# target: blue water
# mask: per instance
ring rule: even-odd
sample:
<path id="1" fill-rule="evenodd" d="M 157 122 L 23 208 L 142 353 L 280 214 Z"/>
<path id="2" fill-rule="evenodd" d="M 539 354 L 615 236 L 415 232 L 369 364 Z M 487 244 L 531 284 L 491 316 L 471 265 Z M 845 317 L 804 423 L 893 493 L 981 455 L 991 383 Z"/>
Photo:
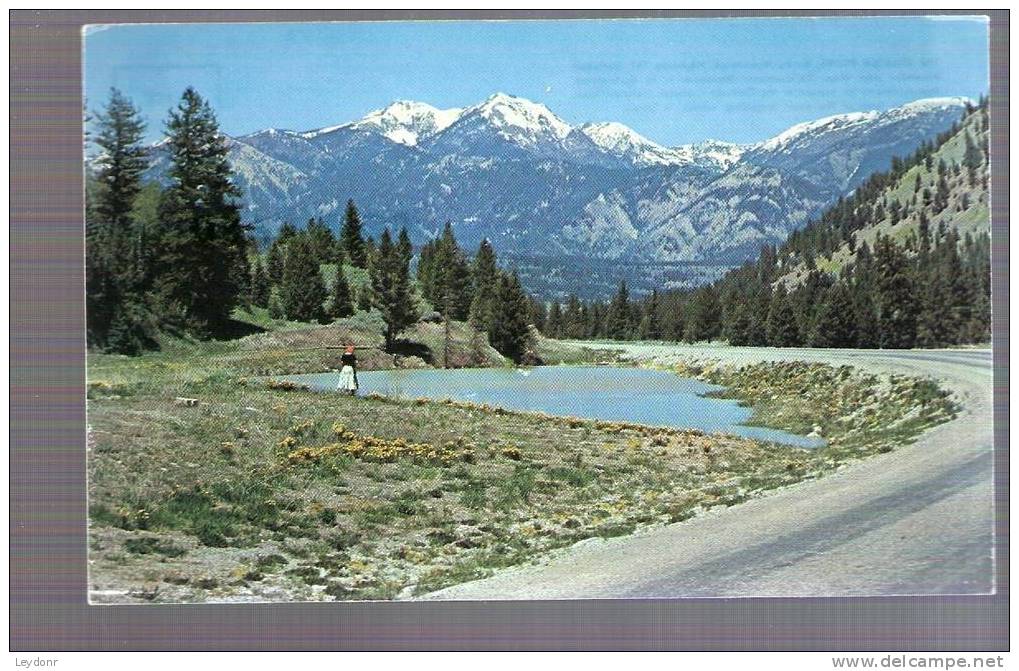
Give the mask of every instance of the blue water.
<path id="1" fill-rule="evenodd" d="M 542 366 L 525 369 L 431 369 L 358 372 L 359 394 L 376 393 L 393 397 L 451 399 L 487 404 L 513 410 L 546 412 L 550 414 L 636 423 L 655 426 L 699 429 L 707 433 L 722 432 L 760 440 L 811 448 L 824 445 L 822 440 L 766 428 L 744 426 L 752 411 L 729 399 L 707 398 L 703 394 L 723 388 L 663 371 L 632 368 L 569 366 Z M 339 373 L 293 375 L 287 378 L 322 391 L 336 390 Z"/>

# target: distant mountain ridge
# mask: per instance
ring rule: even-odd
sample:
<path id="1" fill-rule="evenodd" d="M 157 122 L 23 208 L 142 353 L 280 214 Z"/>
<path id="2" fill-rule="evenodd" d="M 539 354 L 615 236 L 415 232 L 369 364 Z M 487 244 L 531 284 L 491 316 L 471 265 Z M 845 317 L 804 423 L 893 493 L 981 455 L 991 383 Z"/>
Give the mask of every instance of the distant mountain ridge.
<path id="1" fill-rule="evenodd" d="M 442 110 L 421 102 L 398 101 L 354 121 L 310 131 L 268 129 L 230 139 L 230 159 L 245 197 L 244 219 L 266 238 L 286 220 L 300 225 L 310 217 L 321 217 L 337 228 L 347 198 L 357 201 L 369 233 L 376 234 L 384 227 L 406 226 L 417 244 L 436 234 L 448 219 L 466 247 L 489 237 L 500 252 L 529 260 L 528 284 L 553 287 L 556 271 L 592 259 L 640 264 L 648 276 L 647 266 L 699 268 L 689 273 L 671 272 L 665 284 L 697 283 L 755 256 L 762 245 L 777 244 L 876 170 L 886 169 L 892 157 L 906 155 L 959 119 L 968 101 L 964 98 L 931 98 L 883 111 L 849 113 L 799 124 L 764 142 L 748 146 L 718 141 L 666 148 L 618 122 L 567 123 L 543 104 L 498 92 L 475 106 Z M 167 162 L 157 146 L 149 176 L 161 180 Z M 619 277 L 605 278 L 605 286 L 615 284 Z"/>

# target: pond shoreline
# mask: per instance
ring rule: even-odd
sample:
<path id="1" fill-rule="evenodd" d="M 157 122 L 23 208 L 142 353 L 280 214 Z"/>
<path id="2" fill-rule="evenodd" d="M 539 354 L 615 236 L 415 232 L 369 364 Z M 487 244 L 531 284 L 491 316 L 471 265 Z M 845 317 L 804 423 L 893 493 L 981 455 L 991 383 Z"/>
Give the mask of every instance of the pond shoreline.
<path id="1" fill-rule="evenodd" d="M 707 434 L 722 433 L 748 439 L 810 449 L 822 448 L 824 440 L 751 423 L 753 409 L 722 386 L 650 368 L 634 366 L 593 366 L 589 364 L 564 365 L 519 367 L 515 369 L 429 369 L 398 371 L 366 371 L 361 374 L 362 396 L 380 395 L 400 400 L 427 400 L 441 402 L 447 399 L 480 407 L 497 407 L 520 415 L 535 414 L 589 420 L 614 421 L 660 429 L 697 429 Z M 327 393 L 335 391 L 338 374 L 330 372 L 284 376 L 282 380 Z"/>

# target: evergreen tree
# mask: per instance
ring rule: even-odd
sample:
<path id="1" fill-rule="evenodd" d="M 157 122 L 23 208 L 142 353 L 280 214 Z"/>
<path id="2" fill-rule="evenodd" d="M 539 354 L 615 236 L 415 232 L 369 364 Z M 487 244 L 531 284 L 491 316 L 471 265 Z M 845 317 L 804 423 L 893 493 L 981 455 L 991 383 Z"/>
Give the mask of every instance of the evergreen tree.
<path id="1" fill-rule="evenodd" d="M 316 322 L 326 323 L 326 313 L 324 306 L 327 296 L 327 291 L 322 278 L 316 252 L 307 236 L 301 236 L 288 243 L 283 278 L 280 287 L 280 298 L 284 314 L 289 321 Z"/>
<path id="2" fill-rule="evenodd" d="M 234 266 L 232 270 L 232 276 L 237 287 L 238 293 L 237 305 L 250 312 L 252 305 L 251 299 L 252 289 L 252 270 L 248 256 L 247 247 L 242 252 L 235 257 Z"/>
<path id="3" fill-rule="evenodd" d="M 662 309 L 661 307 L 663 335 L 665 339 L 676 341 L 682 340 L 685 328 L 684 317 L 684 294 L 677 292 L 665 292 L 661 298 Z"/>
<path id="4" fill-rule="evenodd" d="M 144 247 L 139 244 L 140 231 L 132 213 L 141 188 L 141 177 L 146 167 L 146 151 L 142 145 L 144 126 L 137 109 L 116 89 L 112 89 L 105 111 L 94 116 L 98 129 L 94 141 L 101 151 L 96 160 L 97 171 L 86 183 L 86 325 L 89 344 L 122 353 L 137 354 L 152 341 L 145 332 L 149 314 L 144 293 L 147 281 L 147 264 L 134 263 L 136 249 L 144 254 Z"/>
<path id="5" fill-rule="evenodd" d="M 282 245 L 286 244 L 297 237 L 298 237 L 299 233 L 294 225 L 289 222 L 284 222 L 277 235 L 276 242 Z"/>
<path id="6" fill-rule="evenodd" d="M 279 289 L 272 289 L 270 295 L 268 309 L 268 314 L 271 319 L 277 320 L 284 319 L 285 314 L 281 299 Z"/>
<path id="7" fill-rule="evenodd" d="M 874 291 L 871 282 L 858 274 L 853 286 L 853 320 L 855 327 L 855 340 L 854 347 L 868 349 L 877 348 L 880 344 L 880 339 L 876 307 L 874 300 Z"/>
<path id="8" fill-rule="evenodd" d="M 653 290 L 645 305 L 642 318 L 639 324 L 639 337 L 643 340 L 660 340 L 662 337 L 662 330 L 659 309 L 659 298 L 657 290 Z"/>
<path id="9" fill-rule="evenodd" d="M 849 288 L 842 282 L 837 282 L 826 290 L 824 298 L 818 311 L 818 318 L 814 325 L 810 343 L 813 347 L 838 348 L 846 348 L 855 346 L 857 338 L 853 299 Z"/>
<path id="10" fill-rule="evenodd" d="M 353 315 L 354 309 L 351 290 L 343 271 L 342 264 L 337 267 L 336 276 L 332 288 L 331 297 L 327 312 L 328 316 L 333 319 L 344 318 Z"/>
<path id="11" fill-rule="evenodd" d="M 270 246 L 267 256 L 266 271 L 267 277 L 271 285 L 277 286 L 282 282 L 285 259 L 285 244 L 280 242 L 280 238 L 277 238 Z"/>
<path id="12" fill-rule="evenodd" d="M 582 304 L 576 294 L 570 294 L 567 300 L 565 310 L 562 316 L 562 337 L 569 339 L 579 339 L 585 337 L 585 322 L 582 308 Z M 621 315 L 628 316 L 628 310 L 624 308 Z"/>
<path id="13" fill-rule="evenodd" d="M 336 241 L 332 232 L 321 218 L 309 218 L 305 233 L 308 237 L 313 254 L 320 264 L 336 263 Z"/>
<path id="14" fill-rule="evenodd" d="M 554 301 L 549 308 L 548 316 L 546 320 L 546 326 L 543 333 L 550 338 L 560 338 L 562 331 L 562 316 L 561 307 L 558 301 Z"/>
<path id="15" fill-rule="evenodd" d="M 372 309 L 373 295 L 371 284 L 369 283 L 362 285 L 360 289 L 357 292 L 357 311 L 367 312 Z"/>
<path id="16" fill-rule="evenodd" d="M 369 236 L 364 237 L 364 246 L 366 263 L 365 268 L 369 268 L 377 254 L 377 248 L 375 240 Z"/>
<path id="17" fill-rule="evenodd" d="M 253 266 L 251 284 L 251 303 L 258 307 L 267 308 L 269 301 L 271 290 L 269 279 L 264 265 L 259 257 L 255 257 L 255 262 Z"/>
<path id="18" fill-rule="evenodd" d="M 631 338 L 631 329 L 629 295 L 625 281 L 621 281 L 619 288 L 608 307 L 606 319 L 606 334 L 608 338 L 616 340 L 625 340 Z"/>
<path id="19" fill-rule="evenodd" d="M 477 329 L 490 332 L 499 277 L 495 252 L 490 242 L 485 238 L 480 244 L 474 259 L 472 270 L 472 299 L 469 314 L 469 322 Z"/>
<path id="20" fill-rule="evenodd" d="M 97 167 L 95 197 L 93 207 L 99 227 L 107 228 L 110 235 L 121 235 L 129 233 L 132 222 L 132 211 L 141 187 L 141 177 L 147 166 L 146 158 L 147 152 L 142 143 L 145 126 L 136 108 L 119 90 L 112 88 L 110 99 L 104 111 L 96 114 L 98 129 L 94 140 L 102 151 L 95 161 Z"/>
<path id="21" fill-rule="evenodd" d="M 976 185 L 978 171 L 982 162 L 982 157 L 980 152 L 973 140 L 969 132 L 964 132 L 964 143 L 965 147 L 963 161 L 963 165 L 967 168 L 968 182 L 971 187 Z"/>
<path id="22" fill-rule="evenodd" d="M 468 316 L 472 300 L 472 282 L 470 265 L 463 251 L 457 242 L 450 222 L 447 222 L 441 236 L 429 250 L 427 258 L 423 256 L 424 274 L 422 285 L 422 292 L 436 310 L 448 318 L 456 320 L 465 320 Z"/>
<path id="23" fill-rule="evenodd" d="M 527 318 L 528 314 L 528 299 L 521 286 L 516 273 L 501 275 L 496 296 L 496 307 L 489 339 L 494 348 L 504 355 L 519 363 L 527 352 L 529 333 Z"/>
<path id="24" fill-rule="evenodd" d="M 721 306 L 721 337 L 726 339 L 731 346 L 754 346 L 767 345 L 767 335 L 764 328 L 764 324 L 768 311 L 770 293 L 767 286 L 753 278 L 750 282 L 731 285 L 722 295 Z"/>
<path id="25" fill-rule="evenodd" d="M 601 303 L 595 302 L 589 311 L 587 337 L 596 338 L 604 337 L 605 333 L 605 311 L 604 307 Z"/>
<path id="26" fill-rule="evenodd" d="M 547 318 L 547 308 L 544 302 L 532 296 L 529 297 L 529 307 L 528 322 L 533 325 L 540 332 L 544 331 Z"/>
<path id="27" fill-rule="evenodd" d="M 712 340 L 720 336 L 721 332 L 721 322 L 717 289 L 710 285 L 697 290 L 693 293 L 687 305 L 684 322 L 684 341 L 693 342 Z"/>
<path id="28" fill-rule="evenodd" d="M 879 336 L 879 347 L 884 348 L 908 348 L 913 346 L 916 335 L 916 300 L 905 254 L 886 236 L 881 236 L 876 243 L 874 251 L 875 293 L 875 304 Z"/>
<path id="29" fill-rule="evenodd" d="M 763 317 L 755 312 L 754 307 L 751 302 L 755 294 L 749 283 L 733 283 L 724 290 L 722 297 L 722 320 L 721 335 L 731 345 L 737 346 L 761 344 L 754 341 L 753 332 L 757 324 Z"/>
<path id="30" fill-rule="evenodd" d="M 795 314 L 784 285 L 780 285 L 773 293 L 771 299 L 765 327 L 767 336 L 768 345 L 775 347 L 793 347 L 800 344 L 800 333 Z"/>
<path id="31" fill-rule="evenodd" d="M 245 254 L 246 240 L 245 228 L 240 221 L 239 191 L 232 181 L 232 174 L 227 158 L 227 148 L 210 105 L 192 88 L 187 88 L 177 108 L 171 111 L 167 122 L 168 148 L 171 164 L 168 174 L 170 182 L 160 203 L 156 293 L 164 314 L 173 315 L 183 327 L 198 336 L 210 336 L 225 327 L 240 296 L 237 271 L 238 256 Z"/>
<path id="32" fill-rule="evenodd" d="M 133 314 L 134 310 L 140 309 L 140 303 L 128 303 L 119 307 L 115 314 L 107 336 L 106 346 L 109 351 L 131 356 L 140 354 L 150 346 L 150 340 L 145 331 L 146 314 Z"/>
<path id="33" fill-rule="evenodd" d="M 746 307 L 750 318 L 746 334 L 747 340 L 746 344 L 752 346 L 763 346 L 767 344 L 766 318 L 770 310 L 772 292 L 769 285 L 758 285 L 756 289 L 751 295 Z"/>
<path id="34" fill-rule="evenodd" d="M 397 247 L 403 262 L 409 265 L 413 257 L 413 246 L 406 227 L 402 227 L 398 237 Z"/>
<path id="35" fill-rule="evenodd" d="M 815 270 L 809 273 L 801 285 L 788 295 L 787 299 L 795 315 L 798 329 L 798 343 L 805 343 L 809 341 L 815 329 L 815 324 L 819 307 L 823 300 L 825 293 L 832 283 L 828 275 Z"/>
<path id="36" fill-rule="evenodd" d="M 373 300 L 372 305 L 379 310 L 386 325 L 385 339 L 387 351 L 391 351 L 398 333 L 417 320 L 417 314 L 410 288 L 409 269 L 399 248 L 393 242 L 388 229 L 381 236 L 370 270 Z"/>
<path id="37" fill-rule="evenodd" d="M 367 267 L 368 255 L 365 240 L 362 233 L 362 226 L 359 213 L 353 200 L 348 200 L 345 213 L 345 219 L 340 235 L 343 245 L 343 251 L 350 263 L 356 267 L 363 268 Z"/>

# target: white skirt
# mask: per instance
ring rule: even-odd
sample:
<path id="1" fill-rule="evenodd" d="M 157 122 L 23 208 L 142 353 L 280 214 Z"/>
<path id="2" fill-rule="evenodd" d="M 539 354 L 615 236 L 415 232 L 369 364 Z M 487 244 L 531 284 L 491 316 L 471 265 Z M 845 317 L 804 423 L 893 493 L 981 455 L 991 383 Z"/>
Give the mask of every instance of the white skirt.
<path id="1" fill-rule="evenodd" d="M 339 381 L 337 389 L 347 391 L 357 391 L 357 384 L 355 374 L 353 367 L 346 365 L 341 370 Z"/>

